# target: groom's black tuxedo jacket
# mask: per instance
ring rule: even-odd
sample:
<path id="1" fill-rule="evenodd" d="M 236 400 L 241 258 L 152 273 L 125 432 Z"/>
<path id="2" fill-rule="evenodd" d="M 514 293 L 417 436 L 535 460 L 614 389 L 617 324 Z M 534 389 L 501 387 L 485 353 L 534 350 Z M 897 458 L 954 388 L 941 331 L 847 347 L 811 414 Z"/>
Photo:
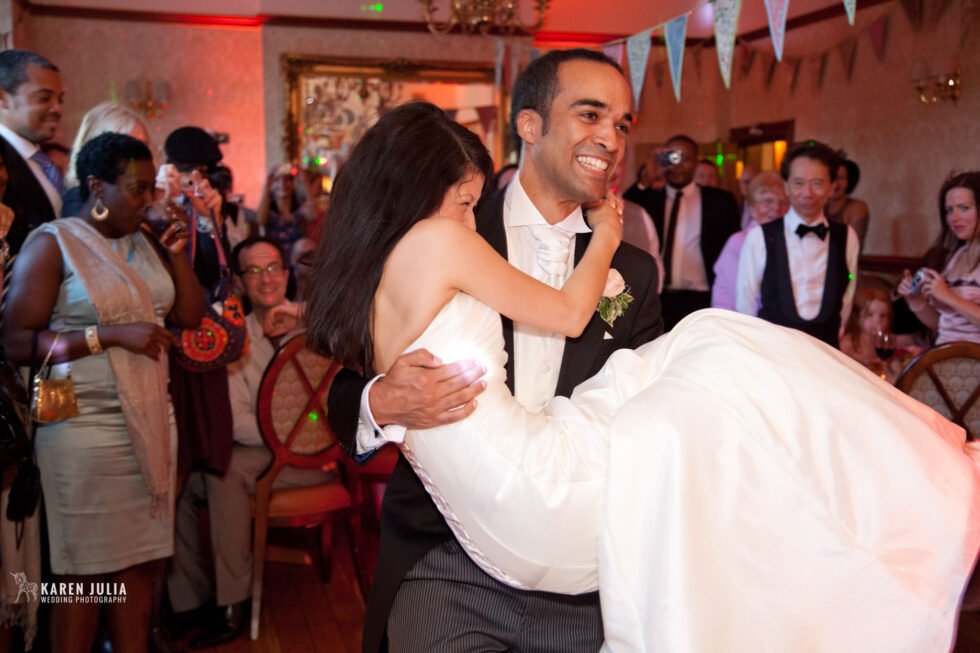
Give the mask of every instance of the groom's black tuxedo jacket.
<path id="1" fill-rule="evenodd" d="M 14 213 L 14 221 L 7 236 L 12 255 L 18 253 L 28 233 L 40 224 L 53 220 L 57 217 L 47 195 L 25 160 L 7 140 L 0 136 L 0 153 L 8 172 L 8 184 L 2 200 Z"/>
<path id="2" fill-rule="evenodd" d="M 385 632 L 389 610 L 403 577 L 429 550 L 454 537 L 421 483 L 404 457 L 400 456 L 389 482 L 382 506 L 379 562 L 368 599 L 362 651 L 369 653 L 385 650 Z M 622 348 L 634 348 L 654 339 L 663 332 L 655 262 L 647 253 L 624 243 L 614 256 L 611 266 L 621 272 L 635 300 L 611 328 L 596 315 L 577 339 L 567 339 L 555 395 L 568 396 L 576 386 L 597 372 L 613 351 Z M 328 418 L 332 428 L 349 454 L 354 450 L 361 394 L 368 380 L 345 368 L 334 380 L 328 399 Z M 483 198 L 476 211 L 478 231 L 500 255 L 507 259 L 506 235 L 503 220 L 504 190 Z M 508 355 L 507 382 L 513 391 L 513 328 L 510 320 L 502 317 L 505 343 Z M 589 234 L 581 234 L 576 238 L 575 257 L 576 263 L 582 257 L 589 240 Z"/>

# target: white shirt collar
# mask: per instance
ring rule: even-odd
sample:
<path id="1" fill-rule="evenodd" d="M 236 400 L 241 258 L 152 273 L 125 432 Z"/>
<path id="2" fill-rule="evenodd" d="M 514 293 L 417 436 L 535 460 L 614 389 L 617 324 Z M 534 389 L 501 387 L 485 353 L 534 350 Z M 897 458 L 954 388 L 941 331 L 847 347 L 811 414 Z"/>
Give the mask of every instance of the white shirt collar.
<path id="1" fill-rule="evenodd" d="M 519 170 L 505 191 L 505 199 L 504 224 L 506 228 L 536 225 L 545 225 L 549 224 L 528 196 L 521 183 Z M 561 221 L 553 225 L 565 231 L 575 233 L 591 233 L 580 205 Z"/>
<path id="2" fill-rule="evenodd" d="M 39 149 L 38 145 L 24 138 L 2 123 L 0 123 L 0 134 L 6 141 L 12 145 L 25 161 L 29 160 Z"/>
<path id="3" fill-rule="evenodd" d="M 786 228 L 790 232 L 795 232 L 796 228 L 801 224 L 810 224 L 805 222 L 792 206 L 784 217 Z M 811 224 L 815 226 L 819 224 L 828 224 L 827 220 L 823 213 L 818 219 Z"/>

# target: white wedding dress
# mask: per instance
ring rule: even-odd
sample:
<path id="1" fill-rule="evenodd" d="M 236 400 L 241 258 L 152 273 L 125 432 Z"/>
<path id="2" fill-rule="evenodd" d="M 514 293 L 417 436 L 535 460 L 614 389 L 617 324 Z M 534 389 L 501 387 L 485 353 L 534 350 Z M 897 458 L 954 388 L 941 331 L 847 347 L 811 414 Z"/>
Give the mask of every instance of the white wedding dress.
<path id="1" fill-rule="evenodd" d="M 570 399 L 554 398 L 544 414 L 529 413 L 519 405 L 505 386 L 505 354 L 499 315 L 473 298 L 458 293 L 408 349 L 425 347 L 444 360 L 478 357 L 486 364 L 488 386 L 472 416 L 457 424 L 407 434 L 402 449 L 470 557 L 492 576 L 519 588 L 572 594 L 600 589 L 607 650 L 659 653 L 944 652 L 951 649 L 960 596 L 980 544 L 980 479 L 972 459 L 963 452 L 964 432 L 931 410 L 891 388 L 845 356 L 803 334 L 729 311 L 705 310 L 688 317 L 669 334 L 639 349 L 616 351 L 598 374 L 579 386 Z"/>

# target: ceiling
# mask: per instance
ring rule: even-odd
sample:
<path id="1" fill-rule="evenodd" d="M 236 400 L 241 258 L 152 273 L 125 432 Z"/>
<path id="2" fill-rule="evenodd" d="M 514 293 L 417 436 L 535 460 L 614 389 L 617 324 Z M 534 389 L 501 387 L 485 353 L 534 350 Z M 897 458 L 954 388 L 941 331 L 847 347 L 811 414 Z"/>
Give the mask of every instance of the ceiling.
<path id="1" fill-rule="evenodd" d="M 419 0 L 214 0 L 169 0 L 164 6 L 156 0 L 30 0 L 31 5 L 76 10 L 92 10 L 219 16 L 251 18 L 266 16 L 303 17 L 351 21 L 418 22 L 423 18 Z M 706 0 L 617 0 L 606 2 L 591 0 L 552 0 L 542 32 L 548 33 L 592 35 L 591 41 L 600 41 L 625 36 L 662 23 L 686 12 L 691 12 L 687 34 L 689 38 L 710 37 L 713 33 L 711 7 Z M 743 0 L 738 33 L 745 34 L 768 27 L 764 0 Z M 842 7 L 842 0 L 791 0 L 787 16 L 791 19 L 825 9 Z M 522 12 L 529 22 L 533 15 L 531 0 L 524 0 Z M 440 18 L 444 15 L 450 0 L 436 0 Z"/>

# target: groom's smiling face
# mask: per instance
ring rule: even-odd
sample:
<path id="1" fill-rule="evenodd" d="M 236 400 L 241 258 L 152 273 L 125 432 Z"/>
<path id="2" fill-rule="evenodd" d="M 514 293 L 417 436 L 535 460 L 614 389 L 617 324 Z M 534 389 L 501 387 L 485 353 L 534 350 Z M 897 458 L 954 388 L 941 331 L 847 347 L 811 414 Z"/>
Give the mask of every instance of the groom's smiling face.
<path id="1" fill-rule="evenodd" d="M 556 89 L 546 118 L 529 109 L 520 127 L 522 137 L 529 146 L 526 165 L 531 167 L 536 177 L 543 181 L 557 200 L 573 206 L 604 197 L 609 178 L 624 155 L 627 136 L 632 125 L 631 105 L 632 99 L 630 88 L 622 74 L 611 65 L 589 60 L 570 60 L 559 65 Z"/>

